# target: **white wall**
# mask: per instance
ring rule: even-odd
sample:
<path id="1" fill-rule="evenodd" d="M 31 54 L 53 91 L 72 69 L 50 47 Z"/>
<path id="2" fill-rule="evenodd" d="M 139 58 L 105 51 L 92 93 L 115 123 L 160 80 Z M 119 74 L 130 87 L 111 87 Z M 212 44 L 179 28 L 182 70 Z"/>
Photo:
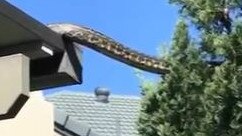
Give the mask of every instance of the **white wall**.
<path id="1" fill-rule="evenodd" d="M 16 54 L 18 55 L 13 55 L 4 57 L 0 57 L 0 114 L 5 114 L 20 94 L 25 94 L 23 95 L 29 96 L 29 99 L 18 113 L 16 117 L 11 119 L 0 120 L 0 136 L 54 136 L 54 127 L 53 108 L 52 104 L 45 101 L 42 96 L 38 93 L 29 93 L 29 59 L 25 56 L 21 54 Z"/>
<path id="2" fill-rule="evenodd" d="M 54 134 L 54 126 L 53 111 L 53 107 L 50 103 L 45 101 L 42 97 L 32 96 L 31 95 L 29 99 L 24 106 L 15 118 L 11 119 L 5 120 L 0 121 L 0 135 L 3 136 L 53 136 Z"/>

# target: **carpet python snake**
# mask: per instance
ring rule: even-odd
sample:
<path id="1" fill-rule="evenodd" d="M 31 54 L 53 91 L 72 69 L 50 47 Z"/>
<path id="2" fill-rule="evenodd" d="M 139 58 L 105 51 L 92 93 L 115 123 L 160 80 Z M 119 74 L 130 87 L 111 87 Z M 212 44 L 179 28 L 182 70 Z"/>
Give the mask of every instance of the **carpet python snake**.
<path id="1" fill-rule="evenodd" d="M 154 57 L 149 56 L 142 53 L 140 53 L 125 46 L 109 37 L 101 33 L 86 27 L 78 26 L 78 25 L 59 23 L 61 24 L 52 24 L 48 25 L 49 28 L 74 42 L 86 47 L 90 48 L 109 57 L 117 60 L 133 67 L 157 74 L 165 74 L 169 71 L 167 67 L 164 66 L 164 62 Z"/>

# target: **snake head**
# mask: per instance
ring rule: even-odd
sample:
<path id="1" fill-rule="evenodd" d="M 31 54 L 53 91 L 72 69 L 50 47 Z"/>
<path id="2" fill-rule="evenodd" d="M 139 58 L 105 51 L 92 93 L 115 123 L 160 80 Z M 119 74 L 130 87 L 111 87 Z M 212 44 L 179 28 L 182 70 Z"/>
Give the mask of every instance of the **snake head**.
<path id="1" fill-rule="evenodd" d="M 47 27 L 48 27 L 55 32 L 60 34 L 64 34 L 72 32 L 74 30 L 78 30 L 81 28 L 76 26 L 78 25 L 71 24 L 67 23 L 69 24 L 65 23 L 67 24 L 63 23 L 58 23 L 56 24 L 48 24 Z"/>

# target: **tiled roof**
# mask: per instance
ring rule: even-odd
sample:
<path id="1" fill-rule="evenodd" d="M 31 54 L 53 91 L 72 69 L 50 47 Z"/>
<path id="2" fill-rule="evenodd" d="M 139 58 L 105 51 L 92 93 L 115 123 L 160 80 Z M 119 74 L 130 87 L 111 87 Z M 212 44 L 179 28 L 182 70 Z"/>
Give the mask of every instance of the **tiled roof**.
<path id="1" fill-rule="evenodd" d="M 77 118 L 67 115 L 66 112 L 55 108 L 55 112 L 54 110 L 55 116 L 54 114 L 55 122 L 55 136 L 99 136 L 89 127 L 79 121 L 78 120 Z"/>
<path id="2" fill-rule="evenodd" d="M 140 99 L 139 97 L 111 95 L 109 97 L 109 102 L 107 103 L 97 102 L 94 94 L 81 93 L 67 92 L 63 92 L 59 93 L 53 94 L 46 97 L 47 100 L 54 103 L 55 107 L 58 109 L 64 110 L 70 116 L 75 118 L 83 124 L 89 127 L 100 136 L 137 136 L 138 134 L 135 123 L 137 119 L 140 105 Z"/>

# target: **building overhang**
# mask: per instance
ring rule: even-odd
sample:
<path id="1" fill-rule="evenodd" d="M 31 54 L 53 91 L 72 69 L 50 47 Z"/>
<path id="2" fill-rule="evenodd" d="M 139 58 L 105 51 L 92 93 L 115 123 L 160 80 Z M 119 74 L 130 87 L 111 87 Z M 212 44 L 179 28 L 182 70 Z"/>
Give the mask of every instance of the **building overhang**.
<path id="1" fill-rule="evenodd" d="M 63 39 L 63 37 L 50 29 L 43 24 L 31 17 L 25 13 L 4 0 L 0 1 L 0 57 L 14 54 L 21 53 L 25 55 L 30 58 L 30 87 L 31 91 L 68 85 L 82 83 L 82 68 L 79 60 L 77 56 L 78 55 L 73 44 L 70 41 Z M 69 67 L 62 66 L 68 64 Z"/>

